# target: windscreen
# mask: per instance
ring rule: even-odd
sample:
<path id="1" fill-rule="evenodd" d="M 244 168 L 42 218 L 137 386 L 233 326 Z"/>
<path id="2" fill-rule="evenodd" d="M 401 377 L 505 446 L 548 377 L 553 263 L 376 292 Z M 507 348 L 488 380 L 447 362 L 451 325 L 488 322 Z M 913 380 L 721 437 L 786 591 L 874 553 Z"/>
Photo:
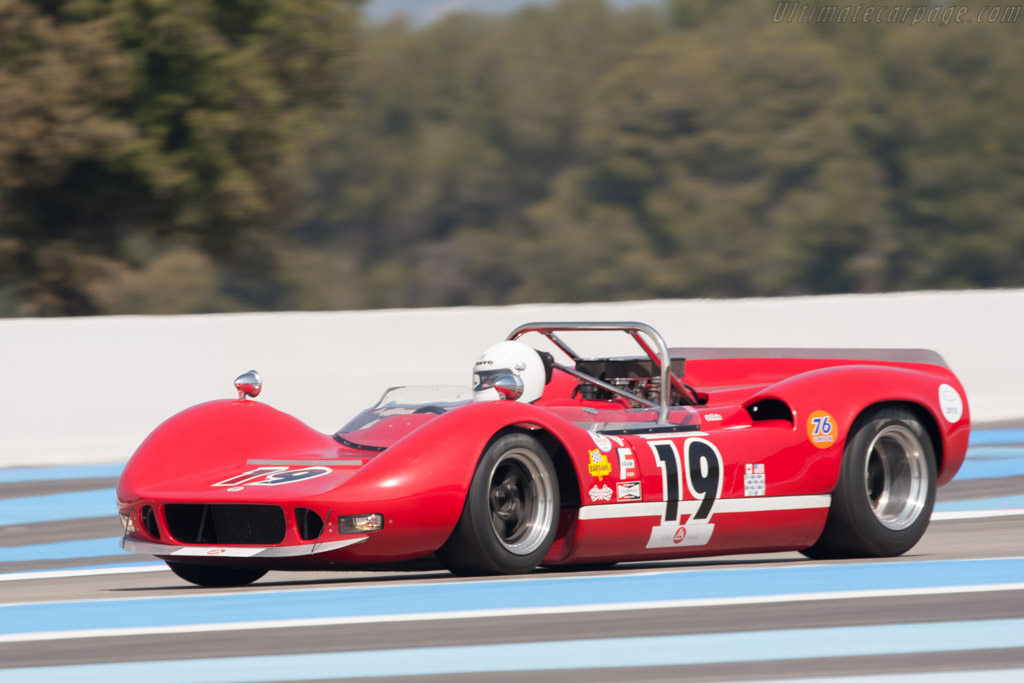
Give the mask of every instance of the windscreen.
<path id="1" fill-rule="evenodd" d="M 346 445 L 373 450 L 382 450 L 432 418 L 453 408 L 471 402 L 473 394 L 471 388 L 455 385 L 396 387 L 388 389 L 374 406 L 360 413 L 335 434 L 335 439 Z"/>

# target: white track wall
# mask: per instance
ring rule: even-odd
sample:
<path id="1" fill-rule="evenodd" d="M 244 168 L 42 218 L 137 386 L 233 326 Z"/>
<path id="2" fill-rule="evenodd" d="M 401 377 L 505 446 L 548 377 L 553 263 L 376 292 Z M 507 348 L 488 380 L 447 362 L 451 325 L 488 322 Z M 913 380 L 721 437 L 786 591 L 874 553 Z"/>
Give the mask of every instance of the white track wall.
<path id="1" fill-rule="evenodd" d="M 630 320 L 648 323 L 660 331 L 670 346 L 695 346 L 929 348 L 941 353 L 965 385 L 975 423 L 1024 419 L 1024 359 L 1020 356 L 1024 331 L 1024 289 L 730 300 L 674 300 L 618 303 L 341 312 L 0 320 L 0 466 L 125 461 L 148 432 L 176 411 L 205 400 L 234 397 L 233 379 L 246 370 L 258 369 L 265 383 L 259 400 L 290 413 L 325 433 L 334 431 L 391 386 L 409 384 L 468 384 L 475 357 L 518 325 L 530 321 Z M 604 336 L 601 344 L 614 343 L 611 354 L 634 353 L 626 335 Z M 584 356 L 602 351 L 574 336 Z"/>

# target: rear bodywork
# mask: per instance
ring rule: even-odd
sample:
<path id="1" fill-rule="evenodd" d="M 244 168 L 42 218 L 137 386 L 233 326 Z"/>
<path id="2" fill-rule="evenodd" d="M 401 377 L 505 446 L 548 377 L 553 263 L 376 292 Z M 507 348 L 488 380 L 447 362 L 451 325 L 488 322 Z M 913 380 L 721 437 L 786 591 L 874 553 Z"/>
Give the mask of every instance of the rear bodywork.
<path id="1" fill-rule="evenodd" d="M 123 472 L 117 488 L 118 507 L 125 525 L 124 548 L 176 561 L 278 569 L 313 569 L 408 566 L 430 556 L 446 541 L 459 520 L 477 463 L 490 442 L 511 430 L 527 431 L 542 442 L 556 465 L 561 504 L 558 531 L 544 563 L 552 565 L 800 549 L 813 545 L 823 530 L 848 435 L 864 412 L 881 405 L 905 406 L 923 423 L 935 449 L 939 484 L 949 482 L 964 460 L 969 429 L 969 411 L 962 386 L 938 354 L 929 351 L 814 349 L 669 349 L 653 329 L 638 323 L 535 323 L 516 328 L 510 339 L 539 334 L 553 343 L 568 360 L 555 364 L 542 398 L 534 403 L 451 401 L 440 406 L 390 410 L 386 399 L 366 413 L 359 429 L 328 436 L 261 402 L 246 399 L 213 401 L 190 408 L 164 422 L 143 442 Z M 580 358 L 563 339 L 565 331 L 621 331 L 637 340 L 644 354 L 634 358 Z M 370 516 L 381 523 L 359 528 Z"/>

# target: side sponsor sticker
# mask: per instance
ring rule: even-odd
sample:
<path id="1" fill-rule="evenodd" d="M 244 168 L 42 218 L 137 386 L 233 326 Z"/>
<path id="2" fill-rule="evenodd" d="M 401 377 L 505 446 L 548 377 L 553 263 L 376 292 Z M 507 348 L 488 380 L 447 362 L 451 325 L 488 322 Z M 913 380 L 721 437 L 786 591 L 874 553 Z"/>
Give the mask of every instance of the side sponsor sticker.
<path id="1" fill-rule="evenodd" d="M 647 548 L 666 548 L 688 546 L 697 546 L 706 545 L 713 535 L 714 523 L 692 524 L 688 523 L 683 525 L 661 525 L 653 529 Z"/>
<path id="2" fill-rule="evenodd" d="M 628 481 L 624 482 L 618 482 L 616 486 L 616 501 L 621 502 L 642 500 L 642 489 L 640 481 Z"/>
<path id="3" fill-rule="evenodd" d="M 604 477 L 611 474 L 612 468 L 606 455 L 602 453 L 597 449 L 593 449 L 588 452 L 589 458 L 588 469 L 589 475 L 597 477 L 600 482 Z"/>
<path id="4" fill-rule="evenodd" d="M 951 423 L 955 423 L 959 421 L 963 414 L 963 401 L 959 393 L 951 386 L 947 384 L 941 384 L 938 391 L 940 408 L 945 419 Z"/>
<path id="5" fill-rule="evenodd" d="M 602 452 L 607 453 L 611 451 L 612 445 L 610 439 L 606 436 L 597 432 L 591 431 L 589 433 L 597 448 Z"/>
<path id="6" fill-rule="evenodd" d="M 813 412 L 809 415 L 806 428 L 809 441 L 816 447 L 820 449 L 830 448 L 835 442 L 836 438 L 836 424 L 834 419 L 828 412 L 819 410 Z"/>
<path id="7" fill-rule="evenodd" d="M 765 467 L 763 463 L 745 464 L 744 485 L 744 495 L 748 497 L 753 496 L 764 496 L 766 487 L 765 476 Z"/>
<path id="8" fill-rule="evenodd" d="M 596 484 L 589 490 L 589 495 L 592 502 L 603 501 L 610 501 L 612 496 L 612 489 L 606 484 L 599 488 Z"/>
<path id="9" fill-rule="evenodd" d="M 636 477 L 636 467 L 635 458 L 632 449 L 625 447 L 619 447 L 617 451 L 619 466 L 619 479 L 625 480 Z"/>
<path id="10" fill-rule="evenodd" d="M 189 546 L 174 550 L 170 555 L 181 556 L 193 556 L 197 557 L 208 556 L 243 557 L 252 557 L 264 551 L 266 548 L 258 547 L 233 547 L 229 548 L 219 547 L 211 547 Z"/>

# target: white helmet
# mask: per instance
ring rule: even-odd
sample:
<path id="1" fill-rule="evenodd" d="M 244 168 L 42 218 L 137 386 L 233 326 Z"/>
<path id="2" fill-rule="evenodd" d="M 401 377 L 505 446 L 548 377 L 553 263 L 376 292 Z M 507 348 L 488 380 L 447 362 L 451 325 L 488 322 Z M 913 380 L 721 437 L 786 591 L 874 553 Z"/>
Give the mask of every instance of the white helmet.
<path id="1" fill-rule="evenodd" d="M 501 396 L 495 386 L 495 381 L 504 376 L 513 375 L 522 382 L 522 394 L 515 399 L 521 402 L 533 402 L 541 397 L 546 381 L 546 370 L 541 357 L 537 351 L 525 343 L 517 341 L 504 341 L 489 347 L 475 363 L 473 382 L 474 401 L 488 401 L 499 400 Z"/>

